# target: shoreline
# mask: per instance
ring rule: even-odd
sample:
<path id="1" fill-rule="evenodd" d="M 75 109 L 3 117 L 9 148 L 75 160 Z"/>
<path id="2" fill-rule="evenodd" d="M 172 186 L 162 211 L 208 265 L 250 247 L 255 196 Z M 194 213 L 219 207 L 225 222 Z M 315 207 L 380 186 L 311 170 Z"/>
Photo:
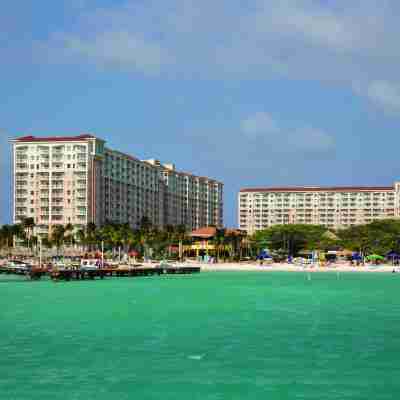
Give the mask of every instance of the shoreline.
<path id="1" fill-rule="evenodd" d="M 237 271 L 242 272 L 272 272 L 276 271 L 287 272 L 316 272 L 320 273 L 331 272 L 346 272 L 369 273 L 392 273 L 393 271 L 400 272 L 400 266 L 391 266 L 387 265 L 381 266 L 345 266 L 341 265 L 325 266 L 313 266 L 309 265 L 305 266 L 285 264 L 272 264 L 266 265 L 248 264 L 230 263 L 208 264 L 199 263 L 195 265 L 201 266 L 201 271 L 214 272 L 222 271 L 231 272 Z"/>

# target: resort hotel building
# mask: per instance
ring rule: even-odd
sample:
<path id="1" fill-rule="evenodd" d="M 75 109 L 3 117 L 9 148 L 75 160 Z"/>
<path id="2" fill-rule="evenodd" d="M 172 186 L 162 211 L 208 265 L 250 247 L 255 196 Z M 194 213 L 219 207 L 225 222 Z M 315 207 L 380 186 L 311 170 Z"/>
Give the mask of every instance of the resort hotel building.
<path id="1" fill-rule="evenodd" d="M 369 223 L 375 220 L 400 218 L 400 182 L 395 182 L 393 186 L 381 187 L 285 187 L 253 188 L 241 189 L 238 196 L 238 214 L 239 228 L 250 233 L 278 224 L 318 224 L 334 229 L 346 228 L 350 226 Z"/>
<path id="2" fill-rule="evenodd" d="M 147 217 L 153 225 L 161 228 L 167 225 L 185 225 L 189 231 L 208 225 L 223 226 L 223 184 L 213 179 L 196 176 L 176 170 L 174 164 L 162 164 L 157 160 L 140 160 L 127 154 L 107 148 L 104 141 L 90 134 L 70 137 L 42 137 L 26 136 L 12 140 L 13 154 L 13 222 L 17 223 L 28 217 L 33 218 L 36 225 L 35 234 L 50 234 L 53 226 L 59 224 L 73 224 L 78 230 L 90 223 L 101 225 L 107 222 L 128 223 L 133 228 L 137 228 L 142 218 Z"/>

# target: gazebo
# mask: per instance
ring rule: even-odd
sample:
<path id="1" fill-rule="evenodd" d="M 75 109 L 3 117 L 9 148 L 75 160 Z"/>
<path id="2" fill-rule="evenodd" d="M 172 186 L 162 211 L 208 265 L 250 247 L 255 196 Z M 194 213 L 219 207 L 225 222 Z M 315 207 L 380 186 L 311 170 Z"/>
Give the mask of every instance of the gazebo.
<path id="1" fill-rule="evenodd" d="M 235 236 L 243 236 L 246 234 L 244 232 L 238 229 L 219 229 L 215 227 L 209 226 L 210 227 L 205 227 L 192 231 L 190 235 L 192 239 L 192 244 L 190 245 L 184 246 L 184 251 L 185 255 L 194 257 L 211 256 L 216 256 L 218 249 L 224 251 L 228 250 L 229 246 L 225 244 L 216 244 L 217 239 L 221 232 L 223 232 L 222 237 Z"/>

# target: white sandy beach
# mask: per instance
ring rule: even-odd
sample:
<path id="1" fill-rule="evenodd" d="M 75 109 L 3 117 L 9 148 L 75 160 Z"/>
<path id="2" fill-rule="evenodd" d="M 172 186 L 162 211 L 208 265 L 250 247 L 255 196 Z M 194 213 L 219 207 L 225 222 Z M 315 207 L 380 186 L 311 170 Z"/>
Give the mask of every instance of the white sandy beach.
<path id="1" fill-rule="evenodd" d="M 315 272 L 382 272 L 391 273 L 394 269 L 398 272 L 400 272 L 400 266 L 383 265 L 375 266 L 376 265 L 355 266 L 339 264 L 326 266 L 310 265 L 296 265 L 285 263 L 278 263 L 261 265 L 254 263 L 216 263 L 212 264 L 204 263 L 193 263 L 193 265 L 200 266 L 203 271 L 259 271 L 266 272 L 281 271 L 300 272 L 304 271 Z"/>

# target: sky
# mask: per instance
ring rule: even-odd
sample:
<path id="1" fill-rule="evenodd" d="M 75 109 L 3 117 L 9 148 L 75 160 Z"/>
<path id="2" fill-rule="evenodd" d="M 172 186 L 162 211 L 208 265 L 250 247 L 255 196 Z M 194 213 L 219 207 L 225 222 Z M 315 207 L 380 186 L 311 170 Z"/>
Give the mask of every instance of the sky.
<path id="1" fill-rule="evenodd" d="M 143 159 L 156 158 L 164 162 L 174 162 L 178 169 L 217 179 L 224 183 L 224 221 L 226 226 L 237 226 L 237 194 L 241 187 L 289 185 L 390 185 L 399 178 L 400 116 L 400 54 L 398 50 L 400 3 L 396 0 L 201 0 L 40 0 L 15 0 L 2 4 L 0 15 L 0 158 L 0 224 L 11 221 L 11 173 L 9 139 L 21 135 L 69 135 L 91 133 L 106 140 L 108 146 Z"/>

